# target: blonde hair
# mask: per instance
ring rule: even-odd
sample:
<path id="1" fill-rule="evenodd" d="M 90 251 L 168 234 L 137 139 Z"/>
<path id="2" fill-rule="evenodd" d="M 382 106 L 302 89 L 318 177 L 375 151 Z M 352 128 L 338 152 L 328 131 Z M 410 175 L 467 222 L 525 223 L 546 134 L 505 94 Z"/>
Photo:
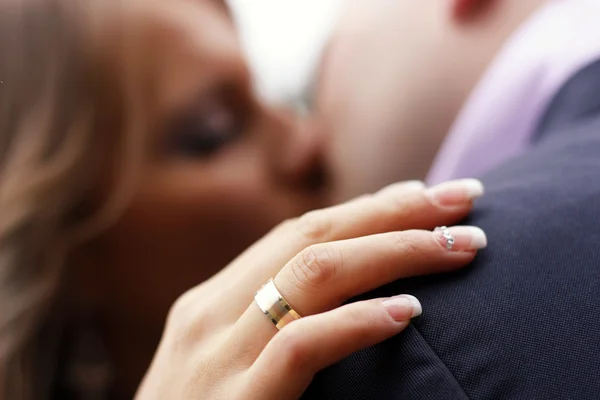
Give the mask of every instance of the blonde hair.
<path id="1" fill-rule="evenodd" d="M 0 0 L 0 369 L 0 398 L 21 399 L 39 398 L 47 394 L 41 378 L 47 378 L 51 371 L 38 371 L 42 367 L 57 368 L 46 357 L 49 338 L 40 338 L 41 329 L 56 317 L 56 301 L 63 285 L 67 255 L 75 245 L 96 235 L 112 223 L 120 214 L 132 189 L 141 152 L 142 116 L 139 99 L 132 87 L 136 78 L 111 69 L 106 34 L 101 39 L 97 28 L 109 20 L 116 30 L 119 18 L 114 12 L 106 19 L 107 3 L 122 3 L 102 0 Z M 97 201 L 99 182 L 107 177 L 107 168 L 120 174 L 109 191 L 102 201 Z M 106 167 L 109 156 L 117 156 L 117 165 Z"/>

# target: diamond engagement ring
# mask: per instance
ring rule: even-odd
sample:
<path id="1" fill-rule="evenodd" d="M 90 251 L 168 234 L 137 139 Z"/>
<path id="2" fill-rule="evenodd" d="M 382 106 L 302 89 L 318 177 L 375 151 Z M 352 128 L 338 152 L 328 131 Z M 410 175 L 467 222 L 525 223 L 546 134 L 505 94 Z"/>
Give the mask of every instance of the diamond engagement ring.
<path id="1" fill-rule="evenodd" d="M 433 232 L 441 232 L 442 235 L 446 242 L 446 247 L 448 250 L 452 250 L 453 245 L 455 241 L 455 240 L 446 226 L 441 226 L 443 227 L 436 227 Z"/>

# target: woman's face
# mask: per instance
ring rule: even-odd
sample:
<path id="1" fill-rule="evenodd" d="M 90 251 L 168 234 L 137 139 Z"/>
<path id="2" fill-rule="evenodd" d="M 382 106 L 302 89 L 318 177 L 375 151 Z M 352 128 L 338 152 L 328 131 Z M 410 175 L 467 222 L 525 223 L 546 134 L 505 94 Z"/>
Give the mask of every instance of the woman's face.
<path id="1" fill-rule="evenodd" d="M 233 26 L 223 8 L 212 2 L 177 0 L 166 2 L 141 2 L 144 8 L 135 24 L 144 44 L 131 50 L 144 61 L 140 72 L 153 87 L 148 92 L 147 124 L 152 128 L 146 131 L 148 145 L 136 191 L 123 216 L 108 232 L 88 246 L 99 266 L 87 277 L 108 296 L 100 302 L 109 307 L 108 312 L 135 320 L 142 318 L 163 320 L 169 306 L 182 292 L 208 278 L 279 222 L 325 204 L 322 170 L 320 166 L 320 140 L 316 133 L 288 115 L 264 108 L 253 96 L 248 75 Z"/>

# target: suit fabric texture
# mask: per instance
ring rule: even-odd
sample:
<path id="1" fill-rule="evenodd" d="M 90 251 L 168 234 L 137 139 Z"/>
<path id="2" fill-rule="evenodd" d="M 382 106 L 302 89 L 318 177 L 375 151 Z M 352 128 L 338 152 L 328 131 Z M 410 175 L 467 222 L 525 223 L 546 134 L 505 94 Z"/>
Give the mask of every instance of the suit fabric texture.
<path id="1" fill-rule="evenodd" d="M 407 293 L 416 295 L 423 304 L 423 315 L 415 320 L 405 332 L 375 346 L 359 352 L 317 374 L 302 400 L 323 399 L 341 400 L 410 399 L 453 400 L 473 399 L 553 399 L 600 400 L 600 60 L 585 67 L 565 85 L 551 103 L 527 153 L 509 161 L 481 178 L 487 188 L 485 196 L 477 201 L 472 215 L 462 223 L 481 227 L 487 233 L 489 244 L 466 269 L 445 275 L 422 277 L 395 282 L 354 300 Z"/>

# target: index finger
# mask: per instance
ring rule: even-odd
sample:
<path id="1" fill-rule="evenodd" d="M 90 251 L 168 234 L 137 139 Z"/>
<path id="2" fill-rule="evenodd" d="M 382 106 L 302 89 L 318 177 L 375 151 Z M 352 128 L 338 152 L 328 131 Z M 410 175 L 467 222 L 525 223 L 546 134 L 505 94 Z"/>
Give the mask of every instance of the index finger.
<path id="1" fill-rule="evenodd" d="M 362 197 L 340 205 L 321 210 L 310 212 L 299 219 L 286 222 L 275 229 L 248 250 L 215 277 L 223 293 L 236 294 L 236 301 L 230 302 L 231 306 L 226 312 L 232 317 L 238 318 L 253 299 L 254 291 L 276 274 L 291 258 L 304 249 L 315 244 L 408 229 L 424 229 L 428 230 L 440 225 L 449 225 L 465 217 L 471 209 L 473 200 L 481 196 L 484 191 L 483 186 L 478 180 L 467 179 L 448 182 L 428 189 L 420 182 L 411 182 L 392 185 L 373 195 Z"/>

